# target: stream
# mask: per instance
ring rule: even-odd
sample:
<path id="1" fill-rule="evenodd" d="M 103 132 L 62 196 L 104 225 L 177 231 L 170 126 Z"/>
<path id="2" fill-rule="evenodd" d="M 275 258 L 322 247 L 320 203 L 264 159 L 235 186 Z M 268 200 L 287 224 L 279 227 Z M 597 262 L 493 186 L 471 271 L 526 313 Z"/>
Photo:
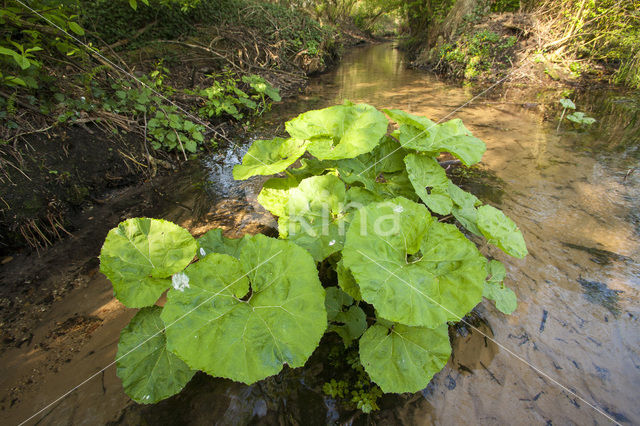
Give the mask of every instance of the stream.
<path id="1" fill-rule="evenodd" d="M 407 68 L 400 53 L 390 43 L 352 49 L 334 71 L 312 78 L 304 94 L 275 106 L 263 119 L 263 128 L 281 132 L 284 121 L 304 111 L 341 103 L 344 99 L 425 115 L 433 120 L 461 118 L 467 127 L 488 146 L 480 168 L 455 175 L 457 182 L 483 200 L 503 210 L 522 229 L 530 254 L 523 260 L 508 257 L 494 247 L 481 247 L 482 252 L 504 262 L 508 270 L 505 284 L 517 292 L 519 307 L 510 317 L 502 314 L 487 300 L 476 307 L 476 325 L 488 338 L 468 327 L 457 327 L 453 335 L 451 360 L 423 391 L 412 395 L 389 395 L 380 399 L 381 410 L 368 415 L 347 410 L 321 392 L 323 351 L 321 347 L 302 370 L 286 369 L 278 376 L 250 386 L 198 374 L 180 395 L 149 407 L 128 402 L 113 367 L 72 395 L 53 406 L 39 424 L 259 424 L 564 424 L 640 423 L 640 332 L 640 170 L 633 172 L 640 156 L 640 108 L 637 102 L 615 92 L 597 91 L 572 97 L 578 107 L 599 121 L 588 130 L 576 130 L 565 120 L 557 132 L 558 107 L 545 95 L 498 88 L 465 106 L 481 89 L 455 86 L 426 73 Z M 246 232 L 273 233 L 277 222 L 255 201 L 264 178 L 235 183 L 230 175 L 233 165 L 241 161 L 250 141 L 238 141 L 238 145 L 206 159 L 204 168 L 175 179 L 165 191 L 173 197 L 169 207 L 157 213 L 198 233 L 219 225 L 231 236 L 240 236 Z M 12 423 L 41 407 L 113 359 L 119 331 L 132 315 L 122 309 L 110 319 L 94 349 L 103 354 L 77 364 L 76 374 L 70 365 L 59 371 L 72 376 L 45 387 L 30 404 L 20 403 L 18 411 L 9 417 Z M 97 307 L 114 303 L 103 288 Z"/>

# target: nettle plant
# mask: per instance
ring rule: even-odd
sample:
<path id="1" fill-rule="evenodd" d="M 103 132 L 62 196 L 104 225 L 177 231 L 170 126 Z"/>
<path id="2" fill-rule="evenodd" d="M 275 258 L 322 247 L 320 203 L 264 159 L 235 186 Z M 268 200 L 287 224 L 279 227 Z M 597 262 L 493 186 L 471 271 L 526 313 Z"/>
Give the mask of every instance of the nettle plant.
<path id="1" fill-rule="evenodd" d="M 117 357 L 118 374 L 128 395 L 140 403 L 153 403 L 179 392 L 197 370 L 249 384 L 278 373 L 285 363 L 291 367 L 303 366 L 326 332 L 338 332 L 347 347 L 356 348 L 365 371 L 384 393 L 418 392 L 444 367 L 451 353 L 447 323 L 461 320 L 485 297 L 495 301 L 497 309 L 510 314 L 516 307 L 516 295 L 502 283 L 506 273 L 503 263 L 486 259 L 458 227 L 485 239 L 514 257 L 522 258 L 528 254 L 522 234 L 508 217 L 452 183 L 437 158 L 446 151 L 468 166 L 479 162 L 485 150 L 485 144 L 473 136 L 458 119 L 439 124 L 398 110 L 383 110 L 399 127 L 389 134 L 387 117 L 370 105 L 348 103 L 304 113 L 286 123 L 289 139 L 256 140 L 233 172 L 235 179 L 280 174 L 266 181 L 257 201 L 278 218 L 279 238 L 248 234 L 240 239 L 226 239 L 219 229 L 210 231 L 196 241 L 186 230 L 166 221 L 143 218 L 129 219 L 108 233 L 101 255 L 101 270 L 113 283 L 116 297 L 128 307 L 142 308 L 122 332 Z M 154 305 L 168 288 L 165 307 Z"/>

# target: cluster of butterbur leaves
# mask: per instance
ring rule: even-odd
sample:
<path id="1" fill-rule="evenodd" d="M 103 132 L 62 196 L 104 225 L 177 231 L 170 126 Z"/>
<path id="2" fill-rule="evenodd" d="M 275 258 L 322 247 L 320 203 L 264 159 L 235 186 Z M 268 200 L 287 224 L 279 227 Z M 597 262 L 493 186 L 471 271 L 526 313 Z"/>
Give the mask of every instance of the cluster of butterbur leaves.
<path id="1" fill-rule="evenodd" d="M 279 238 L 248 234 L 240 239 L 226 239 L 218 228 L 195 240 L 188 231 L 166 221 L 144 218 L 128 219 L 108 234 L 101 253 L 101 270 L 112 281 L 116 297 L 128 307 L 142 308 L 122 332 L 117 357 L 118 374 L 128 395 L 138 402 L 152 403 L 179 392 L 196 370 L 250 384 L 280 372 L 284 365 L 302 367 L 326 332 L 338 332 L 347 347 L 356 348 L 365 371 L 383 392 L 399 393 L 421 391 L 446 363 L 451 353 L 447 322 L 459 321 L 485 297 L 494 300 L 498 309 L 509 314 L 517 307 L 514 293 L 503 284 L 506 269 L 499 261 L 486 259 L 459 228 L 483 238 L 514 257 L 523 258 L 527 253 L 523 236 L 514 223 L 499 210 L 482 202 L 450 181 L 437 158 L 446 151 L 468 166 L 479 162 L 486 148 L 458 119 L 439 124 L 399 110 L 383 110 L 399 127 L 390 133 L 387 116 L 370 105 L 349 103 L 304 113 L 286 123 L 289 139 L 256 140 L 233 172 L 236 179 L 278 174 L 265 182 L 257 201 L 278 218 Z M 334 270 L 337 282 L 321 284 L 317 265 Z M 157 299 L 168 289 L 164 307 L 155 306 Z"/>

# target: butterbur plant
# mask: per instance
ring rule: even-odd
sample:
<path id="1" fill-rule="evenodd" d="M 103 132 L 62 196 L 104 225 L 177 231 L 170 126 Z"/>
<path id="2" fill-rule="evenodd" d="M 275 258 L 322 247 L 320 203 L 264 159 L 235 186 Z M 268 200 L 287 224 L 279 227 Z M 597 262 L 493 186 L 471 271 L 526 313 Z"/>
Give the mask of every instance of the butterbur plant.
<path id="1" fill-rule="evenodd" d="M 459 321 L 485 297 L 494 301 L 497 309 L 509 315 L 516 307 L 516 295 L 502 283 L 507 272 L 500 261 L 485 258 L 463 231 L 479 236 L 514 257 L 523 258 L 528 254 L 523 237 L 516 225 L 498 209 L 483 203 L 451 182 L 437 159 L 443 151 L 452 154 L 467 167 L 479 162 L 486 148 L 458 119 L 439 124 L 399 110 L 379 111 L 370 105 L 349 103 L 304 113 L 285 123 L 289 137 L 255 141 L 233 173 L 237 180 L 259 175 L 278 175 L 266 181 L 257 201 L 278 218 L 279 238 L 247 235 L 240 239 L 226 239 L 218 228 L 195 240 L 184 228 L 161 220 L 138 218 L 123 222 L 108 235 L 101 253 L 101 269 L 113 283 L 116 297 L 128 307 L 142 308 L 122 333 L 117 358 L 118 372 L 127 394 L 140 403 L 153 403 L 180 391 L 196 370 L 250 384 L 280 372 L 284 364 L 295 367 L 303 366 L 326 332 L 338 333 L 346 347 L 357 348 L 359 361 L 372 381 L 387 393 L 416 392 L 426 387 L 434 374 L 443 368 L 451 353 L 447 323 Z M 168 288 L 167 301 L 163 308 L 153 305 Z M 397 129 L 390 132 L 388 118 L 397 124 Z M 376 405 L 374 401 L 364 404 L 368 410 Z"/>

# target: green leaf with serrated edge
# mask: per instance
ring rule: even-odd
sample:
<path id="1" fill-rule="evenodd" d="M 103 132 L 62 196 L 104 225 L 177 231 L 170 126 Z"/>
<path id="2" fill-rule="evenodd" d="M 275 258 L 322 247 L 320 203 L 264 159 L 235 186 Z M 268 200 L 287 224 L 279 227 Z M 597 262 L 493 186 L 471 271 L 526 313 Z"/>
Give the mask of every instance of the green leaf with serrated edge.
<path id="1" fill-rule="evenodd" d="M 450 214 L 453 204 L 448 191 L 449 181 L 444 170 L 434 158 L 426 156 L 414 154 L 409 154 L 404 159 L 409 179 L 414 188 L 417 195 L 427 206 L 432 211 L 439 214 L 444 215 Z"/>
<path id="2" fill-rule="evenodd" d="M 517 298 L 514 292 L 509 288 L 504 285 L 503 281 L 506 275 L 506 270 L 503 264 L 496 260 L 491 260 L 488 264 L 488 272 L 490 276 L 486 282 L 483 292 L 483 296 L 486 298 L 494 301 L 497 309 L 507 315 L 512 313 L 517 307 Z"/>
<path id="3" fill-rule="evenodd" d="M 181 360 L 176 355 L 166 350 L 166 338 L 163 330 L 165 326 L 160 317 L 162 307 L 154 306 L 141 309 L 121 332 L 116 358 L 117 372 L 118 377 L 122 380 L 124 389 L 128 396 L 138 403 L 147 404 L 155 403 L 178 393 L 190 380 L 195 373 Z"/>
<path id="4" fill-rule="evenodd" d="M 341 258 L 336 267 L 336 272 L 338 276 L 338 284 L 343 291 L 356 300 L 362 300 L 362 294 L 360 294 L 360 289 L 356 280 L 350 270 L 345 266 Z"/>
<path id="5" fill-rule="evenodd" d="M 429 131 L 437 124 L 426 117 L 414 115 L 401 110 L 392 110 L 384 109 L 383 112 L 385 113 L 394 121 L 399 125 L 407 125 L 417 129 L 423 132 L 427 136 L 429 135 Z M 405 145 L 401 143 L 401 145 Z"/>
<path id="6" fill-rule="evenodd" d="M 448 192 L 454 204 L 452 208 L 452 213 L 457 220 L 469 231 L 478 236 L 483 236 L 477 226 L 477 211 L 476 206 L 482 203 L 474 195 L 463 190 L 449 180 L 448 187 Z"/>
<path id="7" fill-rule="evenodd" d="M 448 152 L 460 159 L 463 164 L 469 166 L 479 162 L 486 150 L 486 146 L 483 141 L 473 136 L 460 119 L 455 119 L 439 124 L 430 132 L 434 142 L 438 146 L 439 150 Z"/>
<path id="8" fill-rule="evenodd" d="M 287 215 L 287 205 L 292 189 L 298 186 L 299 182 L 293 176 L 287 176 L 283 178 L 271 178 L 264 183 L 262 189 L 257 198 L 257 202 L 274 215 L 279 217 Z"/>
<path id="9" fill-rule="evenodd" d="M 348 310 L 343 312 L 339 312 L 334 318 L 334 322 L 339 324 L 331 324 L 329 327 L 329 331 L 335 331 L 343 340 L 345 347 L 349 347 L 353 341 L 359 338 L 364 333 L 367 328 L 366 314 L 359 306 L 350 306 Z"/>
<path id="10" fill-rule="evenodd" d="M 401 198 L 397 198 L 384 202 L 371 204 L 356 212 L 347 233 L 343 255 L 344 265 L 350 269 L 360 288 L 363 300 L 373 305 L 382 317 L 408 325 L 436 327 L 450 320 L 458 320 L 471 310 L 481 299 L 486 273 L 486 260 L 478 251 L 475 245 L 461 234 L 455 226 L 434 221 L 425 206 Z"/>
<path id="11" fill-rule="evenodd" d="M 306 152 L 308 142 L 302 140 L 276 138 L 269 140 L 255 140 L 243 158 L 243 163 L 233 167 L 233 177 L 237 180 L 244 180 L 256 175 L 269 175 L 278 173 L 283 171 L 301 157 Z"/>
<path id="12" fill-rule="evenodd" d="M 270 238 L 263 235 L 244 236 L 239 252 L 239 260 L 226 255 L 211 254 L 185 270 L 189 287 L 183 286 L 183 291 L 170 289 L 161 319 L 167 324 L 181 318 L 175 325 L 167 329 L 167 347 L 193 368 L 202 370 L 211 375 L 249 384 L 278 373 L 285 363 L 294 368 L 302 366 L 317 346 L 327 327 L 324 290 L 318 278 L 315 262 L 307 252 L 292 242 Z M 251 293 L 246 292 L 250 281 Z"/>
<path id="13" fill-rule="evenodd" d="M 153 305 L 161 295 L 171 284 L 170 276 L 183 270 L 193 259 L 196 253 L 197 243 L 188 231 L 175 224 L 164 220 L 144 218 L 133 218 L 120 223 L 117 227 L 109 231 L 100 254 L 100 270 L 113 284 L 115 295 L 126 307 L 136 308 Z"/>
<path id="14" fill-rule="evenodd" d="M 434 375 L 445 366 L 451 353 L 447 326 L 444 324 L 436 328 L 412 327 L 400 324 L 394 324 L 390 329 L 378 323 L 368 329 L 361 338 L 359 342 L 360 359 L 365 370 L 376 384 L 386 393 L 393 393 L 416 392 L 426 387 Z"/>
<path id="15" fill-rule="evenodd" d="M 232 239 L 224 237 L 221 229 L 213 229 L 206 233 L 197 240 L 198 246 L 198 258 L 201 259 L 207 255 L 213 253 L 226 254 L 237 258 L 241 239 Z"/>
<path id="16" fill-rule="evenodd" d="M 465 127 L 460 119 L 454 119 L 443 123 L 437 124 L 424 117 L 417 116 L 396 110 L 384 110 L 388 115 L 400 125 L 399 140 L 402 147 L 406 149 L 412 149 L 428 153 L 449 152 L 461 160 L 463 164 L 468 166 L 479 162 L 486 149 L 484 142 L 472 136 L 470 131 Z"/>
<path id="17" fill-rule="evenodd" d="M 386 117 L 372 106 L 365 104 L 354 105 L 350 103 L 343 104 L 319 110 L 313 110 L 302 114 L 286 123 L 286 130 L 293 138 L 311 141 L 308 149 L 311 154 L 321 160 L 333 160 L 357 157 L 374 149 L 386 133 L 388 124 Z"/>
<path id="18" fill-rule="evenodd" d="M 354 299 L 345 292 L 339 288 L 334 286 L 332 286 L 325 289 L 326 293 L 325 303 L 325 307 L 327 312 L 327 319 L 332 322 L 340 312 L 342 312 L 344 306 L 348 306 L 353 304 Z"/>
<path id="19" fill-rule="evenodd" d="M 319 262 L 334 253 L 341 250 L 343 245 L 346 226 L 344 209 L 346 205 L 346 193 L 344 183 L 334 175 L 324 175 L 304 179 L 298 186 L 290 191 L 286 215 L 280 217 L 278 223 L 280 236 L 290 240 L 309 251 L 315 260 Z"/>
<path id="20" fill-rule="evenodd" d="M 488 242 L 498 247 L 506 253 L 517 258 L 524 258 L 528 253 L 524 239 L 521 232 L 513 221 L 509 218 L 501 211 L 490 205 L 485 205 L 478 208 L 478 227 L 482 234 L 487 238 Z"/>

